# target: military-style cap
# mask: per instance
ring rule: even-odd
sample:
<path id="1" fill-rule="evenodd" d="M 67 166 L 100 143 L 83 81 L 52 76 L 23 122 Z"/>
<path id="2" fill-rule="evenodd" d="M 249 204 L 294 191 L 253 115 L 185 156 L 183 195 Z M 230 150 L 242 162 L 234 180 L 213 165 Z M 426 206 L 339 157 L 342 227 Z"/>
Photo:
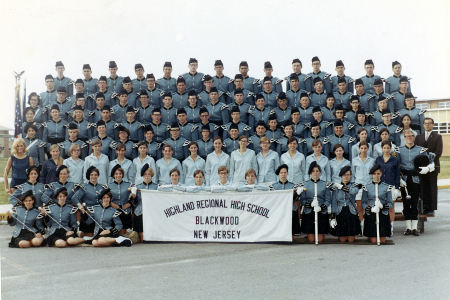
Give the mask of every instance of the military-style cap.
<path id="1" fill-rule="evenodd" d="M 123 88 L 122 87 L 119 91 L 118 95 L 120 96 L 121 95 L 125 95 L 123 94 L 128 95 L 128 92 Z"/>
<path id="2" fill-rule="evenodd" d="M 167 91 L 163 93 L 162 98 L 168 97 L 172 98 L 172 96 L 171 92 Z"/>
<path id="3" fill-rule="evenodd" d="M 406 92 L 405 95 L 405 99 L 412 99 L 410 98 L 416 99 L 416 96 L 415 98 L 411 92 Z"/>
<path id="4" fill-rule="evenodd" d="M 385 109 L 382 111 L 382 115 L 391 114 L 391 111 L 387 109 Z"/>
<path id="5" fill-rule="evenodd" d="M 202 106 L 199 111 L 199 115 L 200 114 L 207 112 L 209 115 L 209 112 L 207 108 L 203 106 Z"/>
<path id="6" fill-rule="evenodd" d="M 143 130 L 144 134 L 149 131 L 151 131 L 153 133 L 154 131 L 151 125 L 147 125 L 145 126 L 144 126 Z"/>
<path id="7" fill-rule="evenodd" d="M 371 60 L 373 59 L 367 59 L 364 64 L 365 65 L 374 65 L 373 61 Z"/>
<path id="8" fill-rule="evenodd" d="M 145 89 L 141 89 L 139 92 L 139 97 L 148 97 L 148 95 Z"/>
<path id="9" fill-rule="evenodd" d="M 396 61 L 395 61 L 393 62 L 392 63 L 392 68 L 397 65 L 401 65 L 400 62 Z"/>
<path id="10" fill-rule="evenodd" d="M 187 114 L 185 108 L 179 108 L 176 113 L 176 115 L 185 114 Z"/>
<path id="11" fill-rule="evenodd" d="M 381 94 L 378 100 L 378 102 L 381 101 L 388 99 L 384 96 L 382 95 Z"/>
<path id="12" fill-rule="evenodd" d="M 234 129 L 238 130 L 239 129 L 237 124 L 233 123 L 231 124 L 230 125 L 229 131 L 230 130 Z"/>
<path id="13" fill-rule="evenodd" d="M 58 93 L 66 93 L 66 88 L 63 86 L 59 86 L 57 90 Z"/>
<path id="14" fill-rule="evenodd" d="M 235 80 L 238 79 L 239 79 L 243 80 L 243 78 L 242 74 L 236 74 L 234 78 Z"/>
<path id="15" fill-rule="evenodd" d="M 265 99 L 263 95 L 260 93 L 258 93 L 255 98 L 255 100 L 261 99 Z"/>
<path id="16" fill-rule="evenodd" d="M 201 131 L 206 131 L 210 132 L 210 127 L 208 125 L 204 125 L 201 127 Z"/>
<path id="17" fill-rule="evenodd" d="M 302 62 L 297 58 L 295 58 L 294 60 L 293 58 L 292 64 L 296 63 L 300 63 L 302 66 Z"/>
<path id="18" fill-rule="evenodd" d="M 146 165 L 145 163 L 141 169 L 141 172 L 140 173 L 142 177 L 143 177 L 145 173 L 150 167 L 148 163 L 146 163 Z"/>
<path id="19" fill-rule="evenodd" d="M 356 115 L 365 115 L 365 112 L 363 108 L 362 108 L 358 109 L 358 111 L 356 113 Z"/>
<path id="20" fill-rule="evenodd" d="M 117 68 L 117 65 L 115 61 L 109 61 L 109 68 Z"/>
<path id="21" fill-rule="evenodd" d="M 84 110 L 83 107 L 79 106 L 81 105 L 76 105 L 73 109 L 74 111 L 78 110 L 83 111 Z"/>
<path id="22" fill-rule="evenodd" d="M 344 67 L 344 64 L 342 60 L 338 60 L 337 62 L 336 60 L 336 67 Z"/>
<path id="23" fill-rule="evenodd" d="M 344 77 L 338 77 L 338 84 L 341 83 L 347 83 Z"/>
<path id="24" fill-rule="evenodd" d="M 190 58 L 189 60 L 189 64 L 192 63 L 198 63 L 197 59 L 195 58 Z"/>
<path id="25" fill-rule="evenodd" d="M 55 67 L 60 67 L 60 66 L 64 67 L 64 63 L 63 65 L 62 61 L 57 61 L 55 65 Z"/>
<path id="26" fill-rule="evenodd" d="M 293 107 L 291 110 L 291 115 L 295 113 L 299 113 L 299 111 L 298 107 Z"/>
<path id="27" fill-rule="evenodd" d="M 271 62 L 270 61 L 266 61 L 265 63 L 264 61 L 264 69 L 272 69 L 273 68 Z"/>
<path id="28" fill-rule="evenodd" d="M 169 129 L 172 130 L 180 129 L 179 128 L 179 124 L 175 122 L 171 124 Z"/>
<path id="29" fill-rule="evenodd" d="M 289 80 L 297 80 L 298 82 L 299 78 L 298 75 L 296 73 L 292 73 L 291 75 L 290 73 Z"/>
<path id="30" fill-rule="evenodd" d="M 382 85 L 383 83 L 382 79 L 378 78 L 376 80 L 375 78 L 374 85 L 374 86 L 378 85 Z"/>
<path id="31" fill-rule="evenodd" d="M 76 124 L 72 122 L 70 124 L 69 122 L 68 129 L 71 130 L 77 130 L 78 128 L 77 124 Z"/>
<path id="32" fill-rule="evenodd" d="M 153 73 L 148 74 L 146 75 L 146 79 L 155 79 L 155 77 Z"/>
<path id="33" fill-rule="evenodd" d="M 117 131 L 120 132 L 126 132 L 129 136 L 130 134 L 130 133 L 129 129 L 123 126 L 124 125 L 120 125 L 117 127 Z"/>
<path id="34" fill-rule="evenodd" d="M 110 105 L 107 105 L 107 104 L 103 106 L 102 111 L 106 110 L 110 111 L 111 109 Z"/>
<path id="35" fill-rule="evenodd" d="M 54 77 L 50 74 L 49 74 L 45 76 L 45 80 L 52 79 L 53 81 Z"/>
<path id="36" fill-rule="evenodd" d="M 269 121 L 272 120 L 277 120 L 276 114 L 270 114 L 268 119 Z"/>
<path id="37" fill-rule="evenodd" d="M 315 120 L 313 120 L 310 124 L 310 128 L 316 127 L 320 127 L 320 124 Z"/>
<path id="38" fill-rule="evenodd" d="M 161 113 L 161 109 L 159 107 L 155 107 L 152 112 L 152 114 L 156 112 Z M 170 96 L 171 98 L 171 93 Z"/>
<path id="39" fill-rule="evenodd" d="M 277 97 L 277 99 L 282 100 L 287 100 L 287 97 L 285 92 L 280 92 Z"/>
<path id="40" fill-rule="evenodd" d="M 76 99 L 80 99 L 80 98 L 84 99 L 85 97 L 86 96 L 82 93 L 76 93 L 75 98 Z"/>
<path id="41" fill-rule="evenodd" d="M 234 93 L 234 95 L 239 94 L 244 94 L 243 90 L 241 89 L 236 89 Z"/>
<path id="42" fill-rule="evenodd" d="M 238 112 L 240 113 L 240 110 L 238 106 L 233 106 L 231 110 L 231 113 Z"/>
<path id="43" fill-rule="evenodd" d="M 343 169 L 342 167 L 339 173 L 339 176 L 343 176 L 346 172 L 351 171 L 351 166 L 347 165 L 348 166 L 344 166 Z"/>
<path id="44" fill-rule="evenodd" d="M 57 197 L 58 197 L 60 193 L 66 192 L 67 194 L 67 188 L 63 186 L 64 187 L 61 187 L 54 192 L 54 199 L 55 197 L 57 201 L 58 200 Z"/>
<path id="45" fill-rule="evenodd" d="M 312 173 L 313 169 L 317 167 L 317 169 L 318 167 L 320 171 L 321 169 L 321 168 L 319 164 L 315 161 L 313 161 L 310 165 L 308 171 L 309 176 Z"/>
<path id="46" fill-rule="evenodd" d="M 86 171 L 86 179 L 88 180 L 90 179 L 90 175 L 95 169 L 98 173 L 98 169 L 94 166 L 89 167 Z"/>
<path id="47" fill-rule="evenodd" d="M 102 199 L 105 195 L 111 194 L 111 192 L 110 188 L 105 188 L 107 189 L 103 189 L 99 194 L 97 198 L 100 202 Z M 111 198 L 110 201 L 112 200 Z"/>
<path id="48" fill-rule="evenodd" d="M 87 69 L 91 70 L 91 68 L 89 64 L 83 64 L 83 69 L 82 67 L 83 70 Z"/>
<path id="49" fill-rule="evenodd" d="M 334 126 L 336 127 L 339 126 L 343 126 L 343 122 L 340 120 L 336 119 L 334 122 Z"/>
<path id="50" fill-rule="evenodd" d="M 107 77 L 103 75 L 99 77 L 98 81 L 102 81 L 107 82 Z"/>
<path id="51" fill-rule="evenodd" d="M 133 106 L 128 106 L 126 110 L 126 113 L 131 112 L 135 113 L 135 110 Z"/>
<path id="52" fill-rule="evenodd" d="M 239 67 L 245 66 L 248 67 L 248 65 L 247 61 L 241 61 L 239 65 Z"/>
<path id="53" fill-rule="evenodd" d="M 214 66 L 223 66 L 223 64 L 221 60 L 216 60 L 214 64 Z"/>
<path id="54" fill-rule="evenodd" d="M 358 96 L 356 95 L 352 95 L 350 98 L 350 102 L 355 101 L 353 100 L 357 100 L 359 103 L 360 100 Z"/>
<path id="55" fill-rule="evenodd" d="M 326 99 L 327 98 L 328 99 L 329 98 L 333 98 L 334 99 L 335 98 L 333 94 L 331 93 L 327 93 Z"/>
<path id="56" fill-rule="evenodd" d="M 99 120 L 99 122 L 98 120 L 96 124 L 98 129 L 99 126 L 106 126 L 106 124 L 104 120 Z"/>
<path id="57" fill-rule="evenodd" d="M 61 165 L 57 168 L 56 173 L 56 177 L 59 178 L 59 175 L 62 170 L 67 169 L 69 168 L 65 165 Z"/>
<path id="58" fill-rule="evenodd" d="M 193 96 L 197 96 L 197 94 L 195 90 L 192 90 L 188 92 L 188 97 Z"/>
<path id="59" fill-rule="evenodd" d="M 210 93 L 214 93 L 212 92 L 218 93 L 218 91 L 217 87 L 213 87 L 210 89 Z"/>
<path id="60" fill-rule="evenodd" d="M 382 170 L 380 165 L 379 164 L 375 164 L 370 170 L 369 173 L 370 175 L 374 174 L 377 170 Z"/>
<path id="61" fill-rule="evenodd" d="M 289 169 L 287 164 L 283 164 L 281 165 L 276 169 L 275 174 L 278 176 L 282 169 L 290 170 Z"/>
<path id="62" fill-rule="evenodd" d="M 314 106 L 312 110 L 312 113 L 318 112 L 322 112 L 320 107 L 318 106 Z"/>
<path id="63" fill-rule="evenodd" d="M 315 79 L 314 77 L 313 84 L 315 84 L 319 82 L 323 82 L 323 81 L 320 77 L 316 77 Z"/>
<path id="64" fill-rule="evenodd" d="M 77 79 L 75 82 L 75 84 L 83 84 L 84 86 L 84 83 L 82 79 Z"/>
<path id="65" fill-rule="evenodd" d="M 360 79 L 356 79 L 355 82 L 355 86 L 358 85 L 363 85 L 364 87 L 364 84 L 363 80 L 359 78 Z"/>
<path id="66" fill-rule="evenodd" d="M 308 93 L 303 92 L 300 94 L 300 98 L 306 97 L 309 98 L 309 97 Z"/>
<path id="67" fill-rule="evenodd" d="M 113 177 L 114 177 L 115 172 L 120 168 L 121 168 L 121 165 L 120 164 L 116 164 L 111 170 L 110 176 Z"/>
<path id="68" fill-rule="evenodd" d="M 125 76 L 127 77 L 124 77 L 122 82 L 125 83 L 131 83 L 132 82 L 130 77 L 129 76 Z"/>
<path id="69" fill-rule="evenodd" d="M 342 105 L 343 104 L 337 104 L 335 107 L 335 111 L 344 111 L 345 110 Z"/>
<path id="70" fill-rule="evenodd" d="M 172 68 L 172 66 L 171 62 L 167 61 L 166 61 L 163 66 L 163 68 L 168 67 Z"/>
<path id="71" fill-rule="evenodd" d="M 407 77 L 405 76 L 401 76 L 399 80 L 399 83 L 408 82 L 409 82 Z"/>
<path id="72" fill-rule="evenodd" d="M 178 84 L 179 83 L 185 83 L 186 82 L 184 78 L 185 77 L 179 76 L 177 79 L 176 83 Z"/>
<path id="73" fill-rule="evenodd" d="M 265 127 L 266 129 L 267 127 L 264 121 L 263 120 L 259 120 L 256 125 L 256 127 L 261 126 Z"/>
<path id="74" fill-rule="evenodd" d="M 96 93 L 95 99 L 104 98 L 105 98 L 105 97 L 103 92 L 97 92 L 97 95 Z"/>
<path id="75" fill-rule="evenodd" d="M 141 63 L 136 63 L 134 68 L 136 69 L 134 70 L 143 69 L 144 69 Z"/>
<path id="76" fill-rule="evenodd" d="M 209 81 L 214 79 L 208 74 L 207 74 L 203 76 L 202 81 Z"/>
<path id="77" fill-rule="evenodd" d="M 316 61 L 320 62 L 320 59 L 316 56 L 315 55 L 312 59 L 312 63 L 316 62 Z"/>

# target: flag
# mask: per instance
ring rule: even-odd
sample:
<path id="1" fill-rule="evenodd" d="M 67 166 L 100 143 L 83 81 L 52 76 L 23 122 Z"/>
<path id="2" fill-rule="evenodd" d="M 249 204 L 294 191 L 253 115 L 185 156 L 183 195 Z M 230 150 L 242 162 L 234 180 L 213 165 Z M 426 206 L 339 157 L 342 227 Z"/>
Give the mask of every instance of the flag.
<path id="1" fill-rule="evenodd" d="M 26 120 L 25 119 L 25 111 L 27 99 L 26 86 L 26 80 L 25 78 L 24 84 L 24 88 L 22 100 L 22 108 L 21 106 L 22 112 L 22 116 L 23 120 L 22 121 Z"/>
<path id="2" fill-rule="evenodd" d="M 14 134 L 16 138 L 22 133 L 22 114 L 20 100 L 20 86 L 18 83 L 16 87 L 15 114 L 15 132 Z"/>

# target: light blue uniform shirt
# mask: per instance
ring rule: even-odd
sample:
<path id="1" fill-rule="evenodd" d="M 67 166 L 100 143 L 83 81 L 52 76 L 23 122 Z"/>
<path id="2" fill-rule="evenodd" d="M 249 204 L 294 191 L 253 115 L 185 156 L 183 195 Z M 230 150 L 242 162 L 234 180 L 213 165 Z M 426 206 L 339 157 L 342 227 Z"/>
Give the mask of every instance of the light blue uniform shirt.
<path id="1" fill-rule="evenodd" d="M 229 155 L 222 151 L 222 152 L 219 157 L 215 151 L 213 151 L 213 152 L 207 155 L 207 157 L 205 167 L 205 174 L 206 184 L 209 185 L 218 181 L 219 181 L 218 168 L 221 166 L 226 166 L 229 170 L 230 157 Z"/>
<path id="2" fill-rule="evenodd" d="M 318 163 L 321 168 L 321 174 L 319 179 L 326 182 L 331 182 L 331 172 L 329 163 L 329 159 L 325 156 L 321 154 L 320 158 L 318 159 L 314 156 L 314 152 L 312 154 L 306 157 L 306 162 L 305 166 L 304 179 L 305 181 L 309 180 L 310 176 L 308 173 L 310 164 L 314 161 Z"/>
<path id="3" fill-rule="evenodd" d="M 184 176 L 181 181 L 186 185 L 195 185 L 194 174 L 195 170 L 200 170 L 204 171 L 205 169 L 205 160 L 199 156 L 198 155 L 195 161 L 191 158 L 193 157 L 189 156 L 182 162 L 183 174 Z"/>
<path id="4" fill-rule="evenodd" d="M 180 172 L 180 178 L 184 177 L 183 176 L 183 172 L 181 164 L 178 159 L 172 158 L 171 158 L 169 162 L 166 162 L 164 158 L 162 158 L 156 161 L 156 176 L 158 184 L 162 184 L 164 185 L 171 184 L 170 175 L 170 171 L 175 168 L 179 170 Z"/>
<path id="5" fill-rule="evenodd" d="M 231 180 L 234 184 L 243 183 L 245 182 L 245 172 L 252 168 L 258 173 L 258 168 L 256 160 L 256 156 L 254 151 L 250 149 L 246 149 L 245 153 L 243 154 L 237 149 L 232 152 L 230 156 L 230 176 Z"/>
<path id="6" fill-rule="evenodd" d="M 352 159 L 352 181 L 358 184 L 363 184 L 363 185 L 368 183 L 372 180 L 370 175 L 369 174 L 370 169 L 374 166 L 375 162 L 375 160 L 371 157 L 367 157 L 365 162 L 363 162 L 361 158 L 358 156 Z"/>
<path id="7" fill-rule="evenodd" d="M 275 171 L 280 164 L 280 160 L 277 152 L 272 150 L 268 150 L 270 151 L 264 156 L 260 151 L 256 157 L 258 168 L 257 172 L 258 174 L 258 183 L 272 183 L 277 181 L 277 174 L 276 176 Z"/>
<path id="8" fill-rule="evenodd" d="M 67 166 L 69 171 L 69 174 L 68 181 L 74 183 L 82 183 L 85 174 L 84 165 L 84 161 L 79 158 L 76 162 L 71 156 L 63 161 L 63 165 Z"/>
<path id="9" fill-rule="evenodd" d="M 288 173 L 287 180 L 295 184 L 302 182 L 304 177 L 305 177 L 305 156 L 297 150 L 293 158 L 288 152 L 286 152 L 281 155 L 280 161 L 280 165 L 285 163 L 288 167 Z"/>

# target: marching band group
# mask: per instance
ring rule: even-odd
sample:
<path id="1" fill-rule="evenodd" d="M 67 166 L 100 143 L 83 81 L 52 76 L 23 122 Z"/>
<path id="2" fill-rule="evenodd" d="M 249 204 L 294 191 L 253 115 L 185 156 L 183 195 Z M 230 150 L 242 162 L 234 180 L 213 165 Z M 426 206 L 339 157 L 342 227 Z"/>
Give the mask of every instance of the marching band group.
<path id="1" fill-rule="evenodd" d="M 223 64 L 219 59 L 214 64 L 215 76 L 199 74 L 197 59 L 189 59 L 189 72 L 175 78 L 171 77 L 172 67 L 170 61 L 163 65 L 164 76 L 156 81 L 154 74 L 145 75 L 142 64 L 135 64 L 136 78 L 118 76 L 116 62 L 109 62 L 110 76 L 94 79 L 89 64 L 83 66 L 84 79 L 72 80 L 64 76 L 64 65 L 59 60 L 56 64 L 57 77 L 45 76 L 47 90 L 41 94 L 31 93 L 24 114 L 23 137 L 14 141 L 10 158 L 5 169 L 5 188 L 14 207 L 8 222 L 15 226 L 10 246 L 25 248 L 45 244 L 58 247 L 90 243 L 94 246 L 129 246 L 133 243 L 126 237 L 130 230 L 139 233 L 138 242 L 143 240 L 141 189 L 188 192 L 213 192 L 293 189 L 292 235 L 305 233 L 310 242 L 322 242 L 325 234 L 332 233 L 342 242 L 353 242 L 361 233 L 373 242 L 383 242 L 391 236 L 395 214 L 393 202 L 401 196 L 406 227 L 404 235 L 417 235 L 418 201 L 421 196 L 430 212 L 437 208 L 435 192 L 425 196 L 423 182 L 437 170 L 442 149 L 433 153 L 415 142 L 415 137 L 424 135 L 424 143 L 430 139 L 434 121 L 416 107 L 407 77 L 401 75 L 401 63 L 392 62 L 393 75 L 385 80 L 375 74 L 372 59 L 365 62 L 366 75 L 355 80 L 344 74 L 345 67 L 342 61 L 336 61 L 336 77 L 320 70 L 320 61 L 316 56 L 312 60 L 313 72 L 304 75 L 300 59 L 292 60 L 293 73 L 286 78 L 285 93 L 281 80 L 273 76 L 270 61 L 264 64 L 265 77 L 261 80 L 248 76 L 248 64 L 244 61 L 239 64 L 239 73 L 231 79 L 223 75 Z M 11 185 L 7 179 L 11 170 Z"/>

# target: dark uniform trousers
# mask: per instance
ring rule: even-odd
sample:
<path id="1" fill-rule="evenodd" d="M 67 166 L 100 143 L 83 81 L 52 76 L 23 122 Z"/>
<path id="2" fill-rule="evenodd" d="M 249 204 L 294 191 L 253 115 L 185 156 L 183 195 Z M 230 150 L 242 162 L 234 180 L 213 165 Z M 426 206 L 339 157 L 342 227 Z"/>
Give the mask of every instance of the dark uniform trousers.
<path id="1" fill-rule="evenodd" d="M 420 191 L 420 184 L 413 182 L 412 176 L 408 175 L 406 181 L 408 193 L 411 199 L 406 199 L 406 189 L 401 187 L 401 191 L 403 200 L 403 213 L 405 220 L 418 220 L 418 203 Z"/>

